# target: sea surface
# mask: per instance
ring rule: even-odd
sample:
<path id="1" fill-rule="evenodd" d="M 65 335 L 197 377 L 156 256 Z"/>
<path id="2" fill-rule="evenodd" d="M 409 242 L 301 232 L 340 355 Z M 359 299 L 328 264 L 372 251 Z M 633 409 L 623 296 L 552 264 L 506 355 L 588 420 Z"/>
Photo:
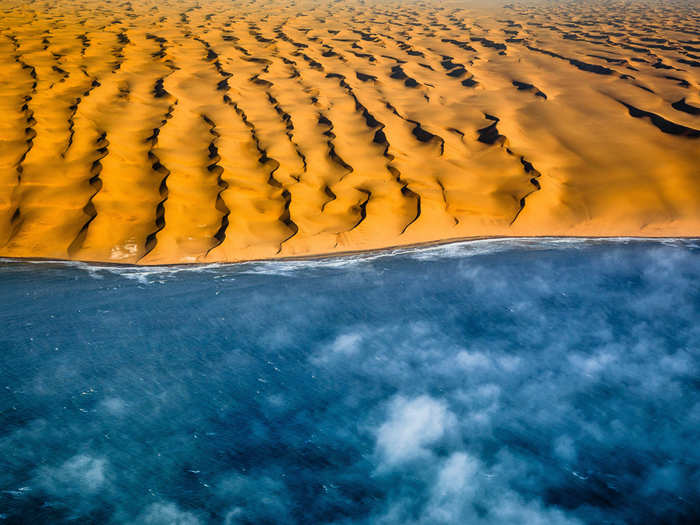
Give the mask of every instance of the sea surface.
<path id="1" fill-rule="evenodd" d="M 610 524 L 700 523 L 700 241 L 600 241 L 544 239 L 483 241 L 335 259 L 196 267 L 130 268 L 54 262 L 0 261 L 0 523 L 259 524 Z"/>

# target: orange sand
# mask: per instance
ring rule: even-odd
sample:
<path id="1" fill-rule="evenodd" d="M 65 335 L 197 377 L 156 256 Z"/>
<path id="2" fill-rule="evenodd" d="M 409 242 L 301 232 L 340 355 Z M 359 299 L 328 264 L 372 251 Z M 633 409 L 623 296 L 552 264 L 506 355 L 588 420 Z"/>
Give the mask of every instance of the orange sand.
<path id="1" fill-rule="evenodd" d="M 144 264 L 249 260 L 363 250 L 475 236 L 698 236 L 700 231 L 700 19 L 697 2 L 639 2 L 520 3 L 339 1 L 245 2 L 230 1 L 58 2 L 5 0 L 0 13 L 0 256 L 58 258 Z"/>

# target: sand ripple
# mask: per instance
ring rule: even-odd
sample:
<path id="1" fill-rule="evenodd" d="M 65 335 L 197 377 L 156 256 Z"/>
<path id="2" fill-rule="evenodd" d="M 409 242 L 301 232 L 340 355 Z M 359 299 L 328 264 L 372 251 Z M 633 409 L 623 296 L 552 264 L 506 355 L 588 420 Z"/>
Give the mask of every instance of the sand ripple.
<path id="1" fill-rule="evenodd" d="M 85 0 L 61 3 L 16 1 L 3 3 L 0 30 L 0 256 L 150 264 L 232 261 L 338 253 L 472 237 L 505 236 L 697 236 L 700 232 L 700 18 L 692 2 L 481 3 L 475 2 L 223 2 L 166 1 L 112 4 Z"/>

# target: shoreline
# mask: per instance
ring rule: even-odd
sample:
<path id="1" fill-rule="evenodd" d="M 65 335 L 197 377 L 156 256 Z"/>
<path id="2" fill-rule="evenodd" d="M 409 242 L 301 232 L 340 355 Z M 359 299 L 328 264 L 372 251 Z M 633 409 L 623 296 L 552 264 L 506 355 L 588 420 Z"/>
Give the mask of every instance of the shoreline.
<path id="1" fill-rule="evenodd" d="M 653 237 L 637 236 L 494 236 L 460 237 L 440 240 L 389 246 L 375 249 L 363 249 L 296 256 L 273 257 L 232 261 L 221 261 L 205 262 L 149 264 L 127 263 L 119 263 L 74 259 L 65 259 L 34 257 L 0 257 L 0 264 L 9 263 L 39 263 L 80 264 L 95 267 L 138 269 L 216 267 L 258 263 L 295 262 L 342 259 L 354 256 L 391 255 L 395 252 L 406 252 L 418 249 L 427 249 L 453 245 L 473 243 L 484 241 L 563 241 L 567 240 L 590 241 L 633 241 L 640 242 L 647 241 L 654 242 L 674 240 L 685 241 L 700 240 L 700 235 L 693 236 L 657 236 Z"/>

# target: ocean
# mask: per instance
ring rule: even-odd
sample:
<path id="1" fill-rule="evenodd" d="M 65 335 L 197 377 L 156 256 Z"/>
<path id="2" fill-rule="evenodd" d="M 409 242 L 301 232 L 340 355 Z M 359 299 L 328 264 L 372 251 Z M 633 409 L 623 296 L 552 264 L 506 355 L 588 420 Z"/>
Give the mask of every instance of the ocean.
<path id="1" fill-rule="evenodd" d="M 0 261 L 0 523 L 267 524 L 628 524 L 700 523 L 700 241 L 509 239 L 479 241 L 327 259 L 161 268 L 112 267 L 77 263 Z"/>

